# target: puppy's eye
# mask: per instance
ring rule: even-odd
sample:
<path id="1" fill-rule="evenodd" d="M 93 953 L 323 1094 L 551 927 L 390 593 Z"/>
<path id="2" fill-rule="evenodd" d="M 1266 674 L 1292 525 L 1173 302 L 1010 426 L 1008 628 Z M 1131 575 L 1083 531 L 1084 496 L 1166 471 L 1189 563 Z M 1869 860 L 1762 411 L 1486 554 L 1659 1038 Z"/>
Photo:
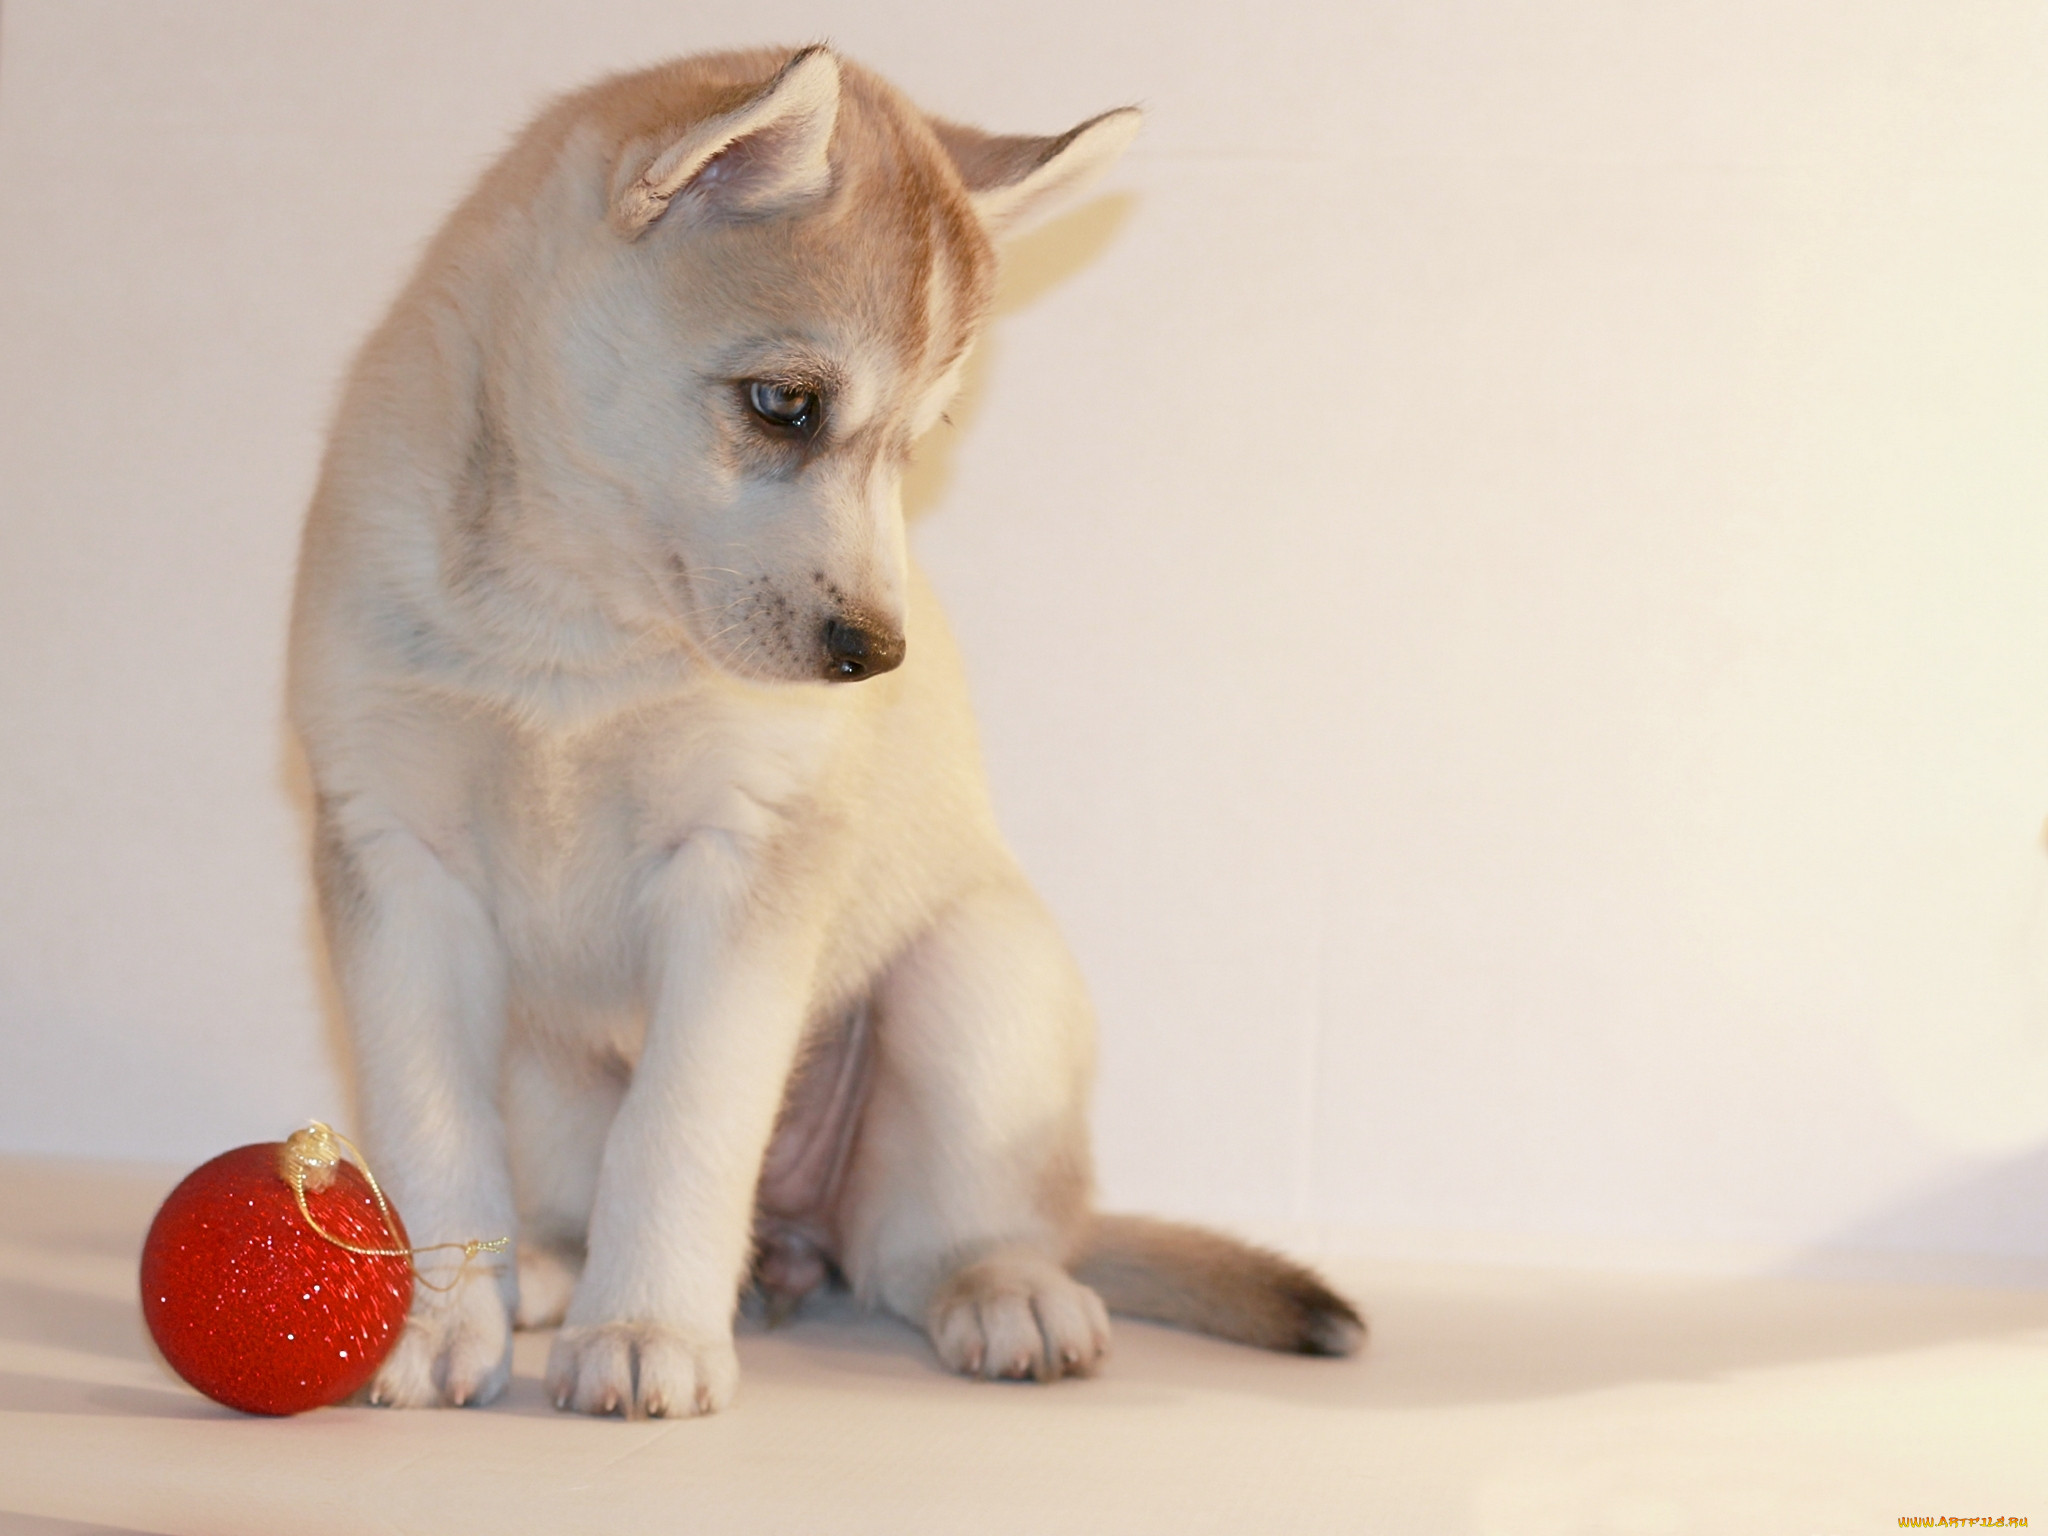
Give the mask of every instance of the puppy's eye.
<path id="1" fill-rule="evenodd" d="M 762 423 L 780 433 L 808 438 L 815 435 L 822 421 L 824 402 L 821 394 L 810 386 L 767 380 L 754 380 L 745 385 L 746 401 L 752 412 Z"/>

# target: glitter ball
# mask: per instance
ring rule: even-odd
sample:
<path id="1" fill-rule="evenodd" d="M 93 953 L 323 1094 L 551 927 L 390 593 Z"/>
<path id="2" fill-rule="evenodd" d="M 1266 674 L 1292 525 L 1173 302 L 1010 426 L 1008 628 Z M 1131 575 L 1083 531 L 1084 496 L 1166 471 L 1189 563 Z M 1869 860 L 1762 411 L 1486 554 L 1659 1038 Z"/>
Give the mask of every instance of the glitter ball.
<path id="1" fill-rule="evenodd" d="M 211 1160 L 183 1180 L 159 1209 L 145 1243 L 141 1269 L 142 1309 L 157 1347 L 180 1376 L 209 1397 L 245 1412 L 280 1415 L 338 1402 L 363 1386 L 398 1337 L 410 1304 L 413 1277 L 408 1257 L 352 1254 L 309 1227 L 280 1169 L 281 1143 L 247 1145 Z M 341 1162 L 328 1188 L 306 1191 L 307 1205 L 322 1229 L 363 1247 L 403 1247 L 403 1227 L 395 1239 L 359 1169 Z"/>

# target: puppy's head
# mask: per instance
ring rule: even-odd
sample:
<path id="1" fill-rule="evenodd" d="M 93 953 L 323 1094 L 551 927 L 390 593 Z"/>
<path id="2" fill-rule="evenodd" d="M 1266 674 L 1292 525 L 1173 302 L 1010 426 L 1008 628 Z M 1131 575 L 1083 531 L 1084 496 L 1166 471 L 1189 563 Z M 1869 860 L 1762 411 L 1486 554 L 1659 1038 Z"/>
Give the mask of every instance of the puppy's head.
<path id="1" fill-rule="evenodd" d="M 759 681 L 855 680 L 893 669 L 903 658 L 906 563 L 899 483 L 913 446 L 949 402 L 993 291 L 996 241 L 1086 183 L 1121 152 L 1137 128 L 1136 111 L 1114 111 L 1055 138 L 1003 138 L 928 120 L 878 78 L 816 47 L 790 55 L 729 55 L 689 61 L 596 88 L 564 164 L 602 167 L 602 206 L 580 199 L 592 225 L 520 324 L 545 357 L 543 398 L 524 398 L 519 431 L 557 491 L 547 541 L 602 587 L 605 610 L 638 628 L 664 629 L 725 671 Z"/>

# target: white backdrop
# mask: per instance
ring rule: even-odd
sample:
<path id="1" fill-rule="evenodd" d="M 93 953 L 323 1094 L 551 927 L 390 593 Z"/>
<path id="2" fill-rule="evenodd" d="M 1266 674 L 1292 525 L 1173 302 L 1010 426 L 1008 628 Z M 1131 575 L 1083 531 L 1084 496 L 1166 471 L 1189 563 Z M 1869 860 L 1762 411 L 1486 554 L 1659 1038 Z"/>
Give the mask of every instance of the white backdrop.
<path id="1" fill-rule="evenodd" d="M 1921 1254 L 2010 1275 L 2048 1265 L 2048 459 L 2048 24 L 2021 4 L 1313 4 L 893 3 L 639 3 L 5 3 L 0 47 L 0 1149 L 188 1160 L 346 1108 L 320 995 L 292 761 L 280 723 L 281 657 L 296 526 L 344 363 L 443 210 L 542 97 L 600 71 L 706 46 L 828 37 L 942 113 L 1009 130 L 1052 130 L 1124 100 L 1152 108 L 1145 136 L 1099 197 L 1021 245 L 969 401 L 918 470 L 919 544 L 968 651 L 1001 812 L 1091 975 L 1104 1025 L 1099 1148 L 1112 1204 L 1330 1229 L 1352 1244 L 1537 1254 Z"/>

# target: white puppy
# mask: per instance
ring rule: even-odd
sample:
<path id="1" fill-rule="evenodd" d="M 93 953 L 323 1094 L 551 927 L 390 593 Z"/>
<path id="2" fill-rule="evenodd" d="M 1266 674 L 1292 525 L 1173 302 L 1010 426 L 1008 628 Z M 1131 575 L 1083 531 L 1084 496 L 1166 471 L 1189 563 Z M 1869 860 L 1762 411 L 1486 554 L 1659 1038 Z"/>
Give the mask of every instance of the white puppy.
<path id="1" fill-rule="evenodd" d="M 591 1413 L 700 1414 L 733 1395 L 735 1298 L 750 1276 L 784 1305 L 837 1270 L 861 1296 L 925 1327 L 948 1367 L 993 1378 L 1087 1373 L 1106 1348 L 1108 1305 L 1273 1347 L 1343 1354 L 1362 1337 L 1353 1310 L 1299 1266 L 1195 1230 L 1091 1214 L 1086 1114 L 1093 1026 L 1075 965 L 992 824 L 957 657 L 905 543 L 898 484 L 913 445 L 947 404 L 992 293 L 995 239 L 1092 177 L 1131 140 L 1139 116 L 1118 110 L 1054 138 L 995 137 L 926 118 L 874 75 L 819 49 L 692 58 L 598 84 L 545 111 L 454 214 L 352 373 L 305 535 L 292 648 L 292 706 L 317 783 L 317 879 L 356 1054 L 365 1131 L 418 1244 L 518 1232 L 520 1264 L 475 1265 L 449 1293 L 426 1291 L 373 1393 L 390 1404 L 485 1402 L 507 1382 L 512 1322 L 563 1322 L 548 1372 L 557 1403 Z"/>

